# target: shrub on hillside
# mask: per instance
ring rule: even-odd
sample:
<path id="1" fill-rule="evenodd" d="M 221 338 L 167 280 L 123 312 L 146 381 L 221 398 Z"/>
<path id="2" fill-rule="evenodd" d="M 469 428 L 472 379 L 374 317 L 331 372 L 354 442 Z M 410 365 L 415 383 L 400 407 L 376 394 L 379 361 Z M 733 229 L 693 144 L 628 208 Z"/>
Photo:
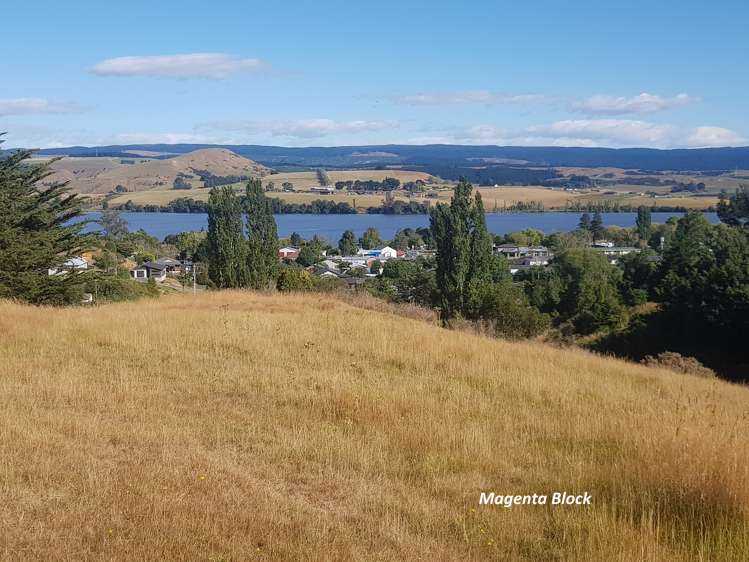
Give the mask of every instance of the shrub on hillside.
<path id="1" fill-rule="evenodd" d="M 280 270 L 277 282 L 277 289 L 284 292 L 299 291 L 304 291 L 311 290 L 314 286 L 314 281 L 309 272 L 304 269 L 297 267 L 285 267 Z"/>
<path id="2" fill-rule="evenodd" d="M 663 368 L 679 373 L 689 374 L 707 377 L 715 377 L 716 373 L 712 370 L 704 366 L 700 361 L 693 357 L 684 356 L 675 352 L 666 351 L 654 356 L 648 355 L 640 362 L 648 366 Z"/>

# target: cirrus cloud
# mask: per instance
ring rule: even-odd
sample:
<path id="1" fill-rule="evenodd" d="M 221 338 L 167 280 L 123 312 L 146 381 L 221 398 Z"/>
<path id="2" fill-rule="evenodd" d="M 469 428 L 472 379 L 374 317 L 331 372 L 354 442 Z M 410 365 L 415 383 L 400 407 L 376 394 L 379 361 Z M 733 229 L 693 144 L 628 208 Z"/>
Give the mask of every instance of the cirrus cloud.
<path id="1" fill-rule="evenodd" d="M 22 115 L 45 114 L 65 114 L 80 113 L 86 110 L 84 107 L 78 104 L 71 102 L 54 102 L 44 98 L 24 97 L 25 98 L 4 99 L 0 99 L 0 116 Z"/>
<path id="2" fill-rule="evenodd" d="M 254 58 L 243 58 L 222 53 L 191 53 L 193 54 L 148 56 L 129 56 L 107 59 L 96 64 L 92 69 L 93 74 L 100 76 L 140 76 L 162 78 L 187 79 L 204 79 L 219 80 L 228 78 L 242 73 L 255 72 L 268 69 L 269 65 L 260 59 Z"/>

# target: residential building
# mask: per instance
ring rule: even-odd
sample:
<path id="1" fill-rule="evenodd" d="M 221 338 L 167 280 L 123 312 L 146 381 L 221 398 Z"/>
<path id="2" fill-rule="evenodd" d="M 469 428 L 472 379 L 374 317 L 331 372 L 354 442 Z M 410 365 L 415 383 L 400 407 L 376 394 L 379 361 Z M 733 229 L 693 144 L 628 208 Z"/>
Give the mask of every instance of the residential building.
<path id="1" fill-rule="evenodd" d="M 300 249 L 298 248 L 288 246 L 279 249 L 278 254 L 279 258 L 293 261 L 297 259 L 299 255 Z"/>

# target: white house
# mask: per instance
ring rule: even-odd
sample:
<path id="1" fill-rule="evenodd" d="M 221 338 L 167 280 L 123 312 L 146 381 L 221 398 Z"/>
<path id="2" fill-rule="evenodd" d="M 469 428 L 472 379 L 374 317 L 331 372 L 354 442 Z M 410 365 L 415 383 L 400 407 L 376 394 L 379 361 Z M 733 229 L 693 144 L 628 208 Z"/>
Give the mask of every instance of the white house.
<path id="1" fill-rule="evenodd" d="M 357 253 L 357 255 L 362 256 L 384 260 L 397 257 L 397 250 L 391 247 L 387 246 L 371 249 L 360 249 Z"/>
<path id="2" fill-rule="evenodd" d="M 70 271 L 83 271 L 88 269 L 89 265 L 85 259 L 81 257 L 72 257 L 63 263 L 60 268 L 52 268 L 48 269 L 48 276 L 65 274 Z"/>

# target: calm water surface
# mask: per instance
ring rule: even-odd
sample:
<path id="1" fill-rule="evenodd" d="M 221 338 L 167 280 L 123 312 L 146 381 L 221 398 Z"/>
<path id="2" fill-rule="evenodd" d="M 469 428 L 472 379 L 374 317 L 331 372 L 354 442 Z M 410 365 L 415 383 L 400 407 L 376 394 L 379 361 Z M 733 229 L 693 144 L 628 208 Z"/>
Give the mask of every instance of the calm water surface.
<path id="1" fill-rule="evenodd" d="M 377 228 L 384 239 L 391 239 L 399 229 L 429 226 L 428 215 L 376 215 L 362 214 L 340 215 L 286 214 L 274 215 L 278 226 L 279 237 L 287 237 L 297 231 L 305 240 L 317 235 L 335 243 L 346 229 L 351 229 L 356 235 L 360 235 L 369 227 Z M 532 228 L 548 233 L 575 229 L 582 213 L 554 212 L 538 213 L 487 213 L 487 225 L 492 234 L 502 234 Z M 144 213 L 122 212 L 121 217 L 126 220 L 131 231 L 142 229 L 151 235 L 161 239 L 170 234 L 207 228 L 207 215 L 194 213 Z M 636 213 L 603 213 L 604 225 L 630 227 L 635 225 Z M 653 223 L 662 223 L 672 216 L 681 217 L 683 213 L 655 213 L 651 214 Z M 706 217 L 713 223 L 718 223 L 716 213 L 706 213 Z M 95 220 L 100 213 L 87 213 L 85 218 Z M 87 228 L 94 231 L 97 225 L 91 224 Z"/>

